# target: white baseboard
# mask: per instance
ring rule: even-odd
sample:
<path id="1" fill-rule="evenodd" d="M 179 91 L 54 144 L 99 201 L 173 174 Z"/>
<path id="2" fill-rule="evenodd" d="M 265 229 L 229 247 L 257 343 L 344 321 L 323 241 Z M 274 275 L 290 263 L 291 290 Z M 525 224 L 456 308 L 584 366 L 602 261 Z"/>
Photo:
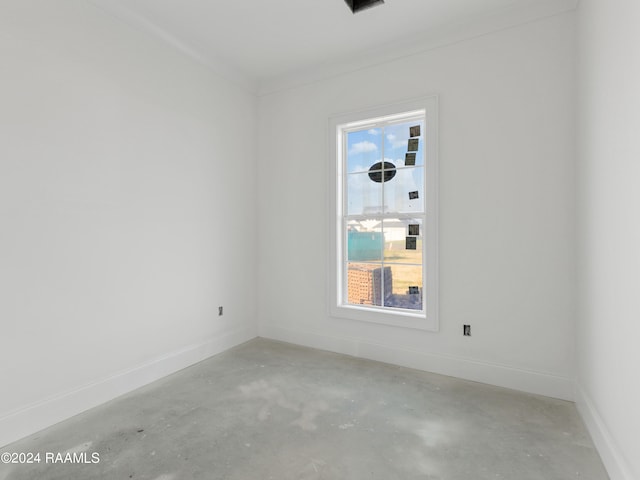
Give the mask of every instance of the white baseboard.
<path id="1" fill-rule="evenodd" d="M 253 330 L 245 329 L 211 339 L 203 343 L 189 346 L 132 368 L 54 396 L 31 404 L 0 416 L 0 447 L 16 441 L 131 391 L 192 365 L 256 337 Z"/>
<path id="2" fill-rule="evenodd" d="M 578 383 L 575 389 L 576 406 L 586 426 L 599 453 L 611 480 L 636 480 L 640 477 L 636 475 L 632 475 L 631 468 L 620 451 L 610 432 L 591 399 Z"/>
<path id="3" fill-rule="evenodd" d="M 353 338 L 341 338 L 314 333 L 304 332 L 272 326 L 263 326 L 260 330 L 260 337 L 272 339 L 378 361 L 483 383 L 516 390 L 570 401 L 574 399 L 574 380 L 565 377 L 503 365 L 484 362 L 448 355 L 436 354 L 366 342 Z"/>

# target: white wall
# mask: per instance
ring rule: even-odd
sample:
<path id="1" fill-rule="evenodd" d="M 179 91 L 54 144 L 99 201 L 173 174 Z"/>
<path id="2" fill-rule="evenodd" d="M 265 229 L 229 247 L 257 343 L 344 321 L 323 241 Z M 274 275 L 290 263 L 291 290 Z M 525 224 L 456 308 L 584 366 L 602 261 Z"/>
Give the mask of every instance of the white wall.
<path id="1" fill-rule="evenodd" d="M 0 446 L 8 442 L 256 335 L 256 258 L 255 211 L 256 97 L 228 83 L 158 40 L 134 30 L 81 0 L 3 0 L 0 6 L 0 340 Z M 217 305 L 225 306 L 225 316 L 217 317 Z"/>
<path id="2" fill-rule="evenodd" d="M 582 0 L 579 9 L 580 86 L 579 133 L 579 193 L 580 203 L 579 246 L 580 294 L 578 356 L 578 403 L 613 480 L 630 480 L 640 478 L 640 374 L 640 350 L 637 343 L 640 333 L 640 115 L 640 3 L 635 0 Z"/>
<path id="3" fill-rule="evenodd" d="M 574 117 L 574 15 L 567 13 L 303 86 L 263 96 L 259 107 L 260 286 L 260 335 L 564 398 L 572 398 L 575 260 Z M 432 94 L 440 97 L 440 230 L 441 332 L 430 333 L 330 318 L 325 303 L 325 272 L 327 268 L 326 175 L 329 115 Z M 462 324 L 472 324 L 473 337 L 462 337 Z"/>

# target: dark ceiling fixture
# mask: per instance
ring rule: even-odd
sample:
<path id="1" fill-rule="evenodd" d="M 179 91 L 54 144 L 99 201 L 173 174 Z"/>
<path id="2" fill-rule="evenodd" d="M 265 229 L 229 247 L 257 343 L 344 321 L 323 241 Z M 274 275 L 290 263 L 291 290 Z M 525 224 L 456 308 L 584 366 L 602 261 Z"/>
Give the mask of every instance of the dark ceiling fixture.
<path id="1" fill-rule="evenodd" d="M 344 0 L 350 8 L 354 14 L 362 10 L 384 3 L 384 0 Z"/>

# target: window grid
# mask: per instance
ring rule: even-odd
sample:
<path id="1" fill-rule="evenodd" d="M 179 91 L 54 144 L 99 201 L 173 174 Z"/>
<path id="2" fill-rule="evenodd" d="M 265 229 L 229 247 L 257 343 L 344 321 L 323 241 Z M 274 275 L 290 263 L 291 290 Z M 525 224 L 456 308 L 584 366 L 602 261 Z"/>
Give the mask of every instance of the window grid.
<path id="1" fill-rule="evenodd" d="M 327 163 L 328 205 L 331 213 L 327 217 L 327 230 L 329 234 L 327 274 L 327 313 L 330 318 L 338 318 L 434 332 L 439 331 L 438 231 L 438 96 L 428 96 L 334 115 L 329 118 L 329 156 L 331 161 Z M 413 278 L 411 283 L 398 284 L 393 275 L 409 273 L 421 284 L 423 295 L 411 297 L 416 301 L 410 309 L 377 307 L 366 304 L 348 303 L 348 262 L 350 258 L 366 269 L 383 266 L 392 268 L 392 289 L 396 291 L 415 286 L 408 291 L 417 292 Z M 372 176 L 378 186 L 378 190 L 367 175 L 373 164 L 387 160 L 382 157 L 382 138 L 375 139 L 365 135 L 382 126 L 389 128 L 384 132 L 398 134 L 395 143 L 390 140 L 385 147 L 385 157 L 389 156 L 396 167 L 396 178 L 385 186 L 382 177 L 383 164 L 376 166 L 377 174 Z M 421 151 L 415 160 L 399 150 L 411 151 L 408 144 L 401 146 L 398 142 L 408 135 L 400 124 L 412 118 L 422 118 L 419 144 Z M 361 242 L 361 237 L 351 237 L 365 252 L 349 251 L 349 230 L 370 233 L 378 230 L 378 238 L 368 242 Z M 421 224 L 420 230 L 412 227 L 411 232 L 421 234 L 416 245 L 422 256 L 414 250 L 405 251 L 405 228 L 414 223 Z M 359 156 L 349 157 L 347 152 L 364 139 L 376 143 L 378 148 L 359 148 Z M 410 192 L 419 191 L 419 197 L 405 195 L 399 183 L 412 186 Z M 380 223 L 385 217 L 390 220 L 383 225 L 385 233 L 389 232 L 384 245 L 379 244 L 382 232 Z M 382 297 L 381 292 L 371 294 L 371 287 L 356 284 L 360 295 L 368 288 L 367 295 Z M 382 191 L 384 187 L 384 202 L 387 208 L 383 211 L 381 207 L 362 208 L 371 205 L 382 205 Z M 413 268 L 422 261 L 422 271 L 407 271 Z M 422 300 L 421 310 L 416 310 L 420 296 Z M 380 282 L 382 275 L 379 270 L 375 280 Z M 411 131 L 409 138 L 419 136 Z"/>
<path id="2" fill-rule="evenodd" d="M 397 119 L 390 121 L 373 122 L 365 126 L 360 125 L 342 131 L 342 149 L 341 164 L 342 178 L 347 180 L 342 182 L 342 227 L 343 257 L 341 262 L 342 268 L 342 304 L 347 305 L 357 305 L 349 301 L 349 267 L 353 264 L 379 265 L 380 271 L 380 305 L 370 304 L 365 307 L 377 310 L 386 311 L 390 309 L 424 313 L 426 304 L 426 260 L 424 236 L 424 228 L 426 224 L 426 209 L 424 192 L 420 199 L 420 212 L 403 213 L 391 212 L 387 206 L 385 197 L 386 193 L 385 181 L 380 183 L 380 213 L 362 214 L 349 214 L 349 180 L 352 175 L 368 175 L 368 170 L 349 171 L 349 162 L 348 139 L 350 133 L 362 131 L 367 128 L 380 129 L 381 134 L 380 171 L 383 179 L 385 178 L 386 164 L 386 138 L 385 131 L 389 125 L 415 123 L 421 125 L 421 133 L 419 137 L 424 144 L 424 130 L 426 123 L 424 112 L 418 114 L 399 115 Z M 402 221 L 416 221 L 420 226 L 419 235 L 415 236 L 416 242 L 420 241 L 421 245 L 420 253 L 421 263 L 411 262 L 397 262 L 387 261 L 385 254 L 385 222 L 396 219 Z M 420 309 L 404 308 L 392 305 L 387 305 L 387 297 L 393 295 L 393 289 L 389 283 L 390 292 L 386 292 L 387 284 L 386 280 L 387 270 L 391 271 L 391 267 L 410 267 L 419 268 L 421 272 L 420 293 Z M 354 261 L 349 258 L 349 224 L 353 221 L 365 221 L 374 220 L 379 222 L 382 239 L 380 243 L 380 260 L 375 261 L 367 260 L 360 260 Z M 402 165 L 397 165 L 391 170 L 400 171 L 419 171 L 423 179 L 422 185 L 427 184 L 424 180 L 425 150 L 423 146 L 420 150 L 420 159 L 416 159 L 416 164 L 410 166 Z M 409 236 L 407 231 L 404 236 Z"/>

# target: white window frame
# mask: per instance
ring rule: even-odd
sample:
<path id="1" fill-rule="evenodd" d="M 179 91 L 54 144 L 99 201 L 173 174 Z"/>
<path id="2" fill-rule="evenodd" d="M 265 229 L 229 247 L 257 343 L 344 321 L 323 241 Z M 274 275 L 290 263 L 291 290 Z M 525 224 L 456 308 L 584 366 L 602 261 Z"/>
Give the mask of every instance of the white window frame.
<path id="1" fill-rule="evenodd" d="M 329 120 L 329 138 L 328 199 L 329 265 L 327 275 L 327 298 L 328 312 L 331 317 L 341 318 L 430 331 L 439 331 L 438 304 L 438 182 L 438 96 L 431 96 L 354 112 L 332 116 Z M 404 115 L 411 112 L 423 112 L 425 120 L 423 136 L 424 145 L 425 205 L 423 231 L 423 304 L 425 308 L 421 311 L 347 304 L 345 298 L 344 275 L 346 236 L 343 230 L 344 205 L 345 157 L 343 137 L 343 131 L 359 126 L 364 127 L 375 121 L 390 120 L 393 116 Z"/>

